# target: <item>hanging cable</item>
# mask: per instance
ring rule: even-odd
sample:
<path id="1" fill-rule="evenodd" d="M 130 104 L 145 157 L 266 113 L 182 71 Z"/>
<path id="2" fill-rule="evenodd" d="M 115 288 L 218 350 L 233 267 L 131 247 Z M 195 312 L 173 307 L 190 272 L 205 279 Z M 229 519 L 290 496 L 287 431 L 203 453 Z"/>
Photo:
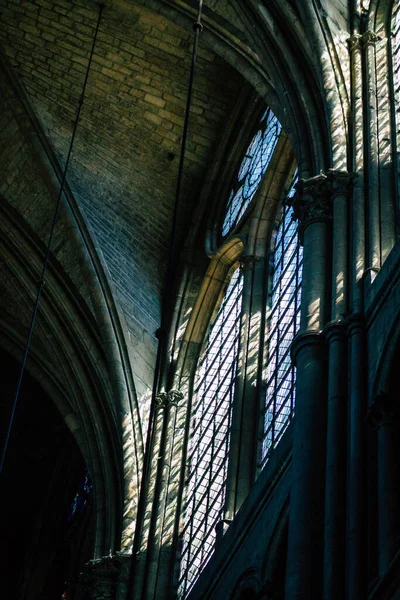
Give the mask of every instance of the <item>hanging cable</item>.
<path id="1" fill-rule="evenodd" d="M 13 402 L 6 438 L 4 443 L 0 465 L 0 476 L 2 472 L 18 401 L 22 382 L 30 347 L 35 323 L 40 301 L 45 283 L 45 277 L 50 257 L 51 247 L 54 234 L 66 178 L 71 156 L 82 107 L 84 102 L 84 98 L 99 28 L 104 7 L 104 4 L 99 4 L 99 13 L 93 40 L 89 59 L 86 71 L 81 95 L 78 102 L 78 107 L 74 124 L 70 143 L 64 168 L 49 236 L 44 259 L 35 302 L 30 324 L 28 335 L 16 390 Z"/>
<path id="2" fill-rule="evenodd" d="M 190 111 L 197 54 L 199 35 L 203 28 L 201 21 L 203 0 L 199 0 L 197 16 L 196 20 L 193 24 L 194 38 L 189 79 L 181 146 L 180 156 L 173 211 L 167 263 L 163 292 L 160 328 L 157 332 L 158 344 L 152 391 L 143 468 L 138 505 L 136 525 L 133 541 L 132 559 L 127 594 L 127 599 L 131 598 L 133 588 L 136 560 L 140 545 L 140 540 L 142 533 L 148 478 L 150 474 L 150 461 L 152 450 L 152 437 L 154 422 L 156 402 L 156 397 L 160 383 L 167 338 L 167 324 L 169 305 L 169 292 L 174 272 L 179 205 L 181 197 L 184 163 L 188 131 Z"/>

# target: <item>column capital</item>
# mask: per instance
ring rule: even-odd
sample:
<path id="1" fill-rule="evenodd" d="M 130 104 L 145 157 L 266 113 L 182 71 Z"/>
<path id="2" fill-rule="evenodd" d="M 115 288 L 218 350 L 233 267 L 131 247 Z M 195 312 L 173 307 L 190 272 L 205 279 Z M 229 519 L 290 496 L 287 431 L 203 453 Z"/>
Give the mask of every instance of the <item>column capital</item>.
<path id="1" fill-rule="evenodd" d="M 173 389 L 167 392 L 159 392 L 156 396 L 156 407 L 159 409 L 166 409 L 172 406 L 178 406 L 180 402 L 184 397 L 183 393 L 178 390 Z"/>
<path id="2" fill-rule="evenodd" d="M 366 420 L 368 423 L 373 425 L 377 430 L 385 426 L 394 424 L 396 419 L 396 410 L 392 399 L 387 392 L 382 391 L 377 394 L 374 401 L 367 411 Z"/>
<path id="3" fill-rule="evenodd" d="M 245 271 L 254 266 L 254 264 L 260 261 L 260 257 L 255 255 L 243 255 L 239 260 L 240 270 Z"/>
<path id="4" fill-rule="evenodd" d="M 356 176 L 356 173 L 349 173 L 346 171 L 341 171 L 334 169 L 329 169 L 326 175 L 331 185 L 331 191 L 332 199 L 339 195 L 347 195 Z"/>
<path id="5" fill-rule="evenodd" d="M 370 30 L 368 30 L 362 34 L 361 39 L 363 46 L 366 47 L 369 45 L 375 45 L 377 41 L 379 41 L 383 38 L 374 32 Z"/>
<path id="6" fill-rule="evenodd" d="M 321 172 L 320 174 L 306 180 L 300 179 L 296 186 L 296 193 L 287 203 L 293 207 L 293 218 L 299 222 L 299 233 L 300 241 L 303 242 L 303 237 L 306 227 L 312 223 L 317 222 L 326 222 L 332 219 L 332 185 L 328 177 L 325 173 Z"/>
<path id="7" fill-rule="evenodd" d="M 347 41 L 350 52 L 352 52 L 356 50 L 361 50 L 362 44 L 362 35 L 356 33 L 347 39 Z"/>
<path id="8" fill-rule="evenodd" d="M 82 582 L 90 600 L 113 600 L 115 583 L 120 570 L 120 566 L 118 556 L 109 554 L 111 555 L 96 559 L 93 559 L 86 563 L 83 571 L 80 576 Z"/>

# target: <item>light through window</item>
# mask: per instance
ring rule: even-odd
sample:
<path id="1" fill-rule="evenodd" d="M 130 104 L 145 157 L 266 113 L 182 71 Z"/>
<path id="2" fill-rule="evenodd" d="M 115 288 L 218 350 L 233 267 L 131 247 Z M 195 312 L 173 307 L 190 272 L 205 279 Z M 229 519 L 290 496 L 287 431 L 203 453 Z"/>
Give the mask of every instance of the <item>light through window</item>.
<path id="1" fill-rule="evenodd" d="M 267 109 L 261 119 L 259 128 L 252 140 L 243 158 L 229 196 L 227 202 L 225 215 L 222 227 L 222 235 L 225 236 L 239 223 L 251 201 L 259 185 L 261 180 L 267 169 L 280 134 L 281 126 L 279 122 L 270 109 Z"/>
<path id="2" fill-rule="evenodd" d="M 243 277 L 241 271 L 237 268 L 231 279 L 211 330 L 198 367 L 194 398 L 191 438 L 189 448 L 189 464 L 187 485 L 186 516 L 183 533 L 183 542 L 178 597 L 183 598 L 187 596 L 214 550 L 216 537 L 216 527 L 223 517 L 232 407 L 237 367 L 242 299 Z"/>
<path id="3" fill-rule="evenodd" d="M 272 281 L 268 314 L 268 333 L 266 342 L 268 354 L 266 372 L 266 392 L 264 426 L 264 434 L 262 448 L 262 466 L 264 466 L 272 451 L 279 441 L 292 417 L 294 409 L 295 393 L 295 370 L 291 363 L 290 352 L 291 343 L 299 328 L 300 322 L 300 310 L 302 267 L 302 249 L 299 244 L 296 225 L 292 218 L 292 210 L 285 201 L 271 256 Z M 294 195 L 296 180 L 295 176 L 288 194 L 289 199 Z"/>

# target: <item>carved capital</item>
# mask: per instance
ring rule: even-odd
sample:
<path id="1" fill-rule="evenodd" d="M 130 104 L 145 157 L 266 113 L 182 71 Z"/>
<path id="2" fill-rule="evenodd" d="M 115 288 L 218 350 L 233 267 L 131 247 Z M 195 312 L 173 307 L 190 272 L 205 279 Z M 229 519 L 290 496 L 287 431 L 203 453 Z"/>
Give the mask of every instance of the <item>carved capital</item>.
<path id="1" fill-rule="evenodd" d="M 114 600 L 114 591 L 117 577 L 119 573 L 119 564 L 116 556 L 111 555 L 98 559 L 94 559 L 86 563 L 83 573 L 81 573 L 81 580 L 90 600 Z"/>
<path id="2" fill-rule="evenodd" d="M 326 174 L 321 172 L 318 176 L 305 180 L 301 179 L 296 185 L 296 193 L 287 203 L 293 206 L 293 218 L 299 222 L 299 233 L 300 241 L 302 242 L 305 228 L 313 222 L 324 222 L 329 221 L 332 217 L 332 207 L 331 184 Z"/>
<path id="3" fill-rule="evenodd" d="M 260 260 L 260 257 L 253 255 L 249 255 L 245 256 L 240 257 L 240 270 L 245 271 L 250 268 L 254 266 L 254 264 Z"/>
<path id="4" fill-rule="evenodd" d="M 362 43 L 361 42 L 362 36 L 359 34 L 354 34 L 347 40 L 350 52 L 352 52 L 356 50 L 361 50 Z"/>
<path id="5" fill-rule="evenodd" d="M 327 173 L 327 177 L 331 185 L 331 191 L 332 199 L 339 195 L 347 195 L 350 189 L 355 178 L 355 174 L 350 172 L 350 174 L 346 171 L 340 171 L 333 169 L 329 169 Z"/>
<path id="6" fill-rule="evenodd" d="M 369 45 L 375 45 L 376 42 L 382 39 L 381 36 L 377 35 L 375 32 L 369 30 L 364 33 L 361 37 L 363 46 L 366 47 Z"/>
<path id="7" fill-rule="evenodd" d="M 184 397 L 183 393 L 178 390 L 173 389 L 168 392 L 161 392 L 157 394 L 156 399 L 156 405 L 158 409 L 164 409 L 168 408 L 172 406 L 178 406 L 181 401 L 182 401 Z"/>
<path id="8" fill-rule="evenodd" d="M 381 392 L 376 396 L 375 400 L 368 410 L 366 417 L 367 422 L 378 429 L 385 426 L 394 424 L 396 420 L 396 411 L 391 397 L 385 392 Z"/>

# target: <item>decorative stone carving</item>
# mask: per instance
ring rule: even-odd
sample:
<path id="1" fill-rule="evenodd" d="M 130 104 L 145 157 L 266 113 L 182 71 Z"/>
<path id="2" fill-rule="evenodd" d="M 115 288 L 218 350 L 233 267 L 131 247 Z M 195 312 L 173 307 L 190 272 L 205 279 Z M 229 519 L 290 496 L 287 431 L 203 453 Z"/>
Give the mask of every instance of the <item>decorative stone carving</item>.
<path id="1" fill-rule="evenodd" d="M 178 406 L 180 401 L 182 401 L 184 397 L 183 393 L 178 390 L 173 389 L 168 392 L 161 392 L 157 394 L 156 399 L 156 405 L 158 409 L 164 409 L 168 408 L 172 406 Z"/>
<path id="2" fill-rule="evenodd" d="M 329 221 L 332 217 L 331 185 L 326 174 L 322 173 L 307 180 L 301 179 L 296 185 L 296 193 L 287 203 L 293 207 L 293 218 L 299 222 L 299 233 L 300 241 L 303 242 L 304 229 L 313 222 Z"/>
<path id="3" fill-rule="evenodd" d="M 353 172 L 349 174 L 347 171 L 338 171 L 333 169 L 329 169 L 327 173 L 327 177 L 331 185 L 331 191 L 332 199 L 339 195 L 347 195 L 356 176 Z"/>
<path id="4" fill-rule="evenodd" d="M 361 50 L 362 44 L 362 36 L 359 34 L 353 34 L 347 41 L 348 43 L 350 52 L 352 52 L 356 50 Z"/>
<path id="5" fill-rule="evenodd" d="M 87 597 L 91 600 L 114 600 L 115 596 L 115 591 L 116 581 L 119 571 L 119 564 L 115 556 L 111 555 L 97 559 L 93 559 L 86 564 L 84 571 L 81 575 L 81 580 L 86 591 Z"/>
<path id="6" fill-rule="evenodd" d="M 240 270 L 245 271 L 251 267 L 253 267 L 256 262 L 259 262 L 260 258 L 260 257 L 253 255 L 245 255 L 247 256 L 242 256 L 240 259 Z"/>
<path id="7" fill-rule="evenodd" d="M 385 392 L 381 392 L 376 396 L 375 400 L 368 410 L 366 418 L 367 422 L 373 425 L 378 429 L 384 426 L 394 424 L 397 416 L 396 413 L 392 398 Z"/>
<path id="8" fill-rule="evenodd" d="M 292 199 L 288 199 L 288 204 L 293 206 L 293 218 L 299 221 L 299 233 L 300 241 L 302 242 L 305 228 L 310 224 L 314 222 L 328 221 L 332 219 L 332 204 L 335 197 L 339 195 L 346 195 L 355 176 L 347 173 L 331 169 L 326 173 L 322 172 L 318 175 L 307 180 L 301 179 L 296 185 L 296 192 Z"/>
<path id="9" fill-rule="evenodd" d="M 368 45 L 373 45 L 378 41 L 379 41 L 383 38 L 372 31 L 366 31 L 361 37 L 362 42 L 365 48 Z"/>

